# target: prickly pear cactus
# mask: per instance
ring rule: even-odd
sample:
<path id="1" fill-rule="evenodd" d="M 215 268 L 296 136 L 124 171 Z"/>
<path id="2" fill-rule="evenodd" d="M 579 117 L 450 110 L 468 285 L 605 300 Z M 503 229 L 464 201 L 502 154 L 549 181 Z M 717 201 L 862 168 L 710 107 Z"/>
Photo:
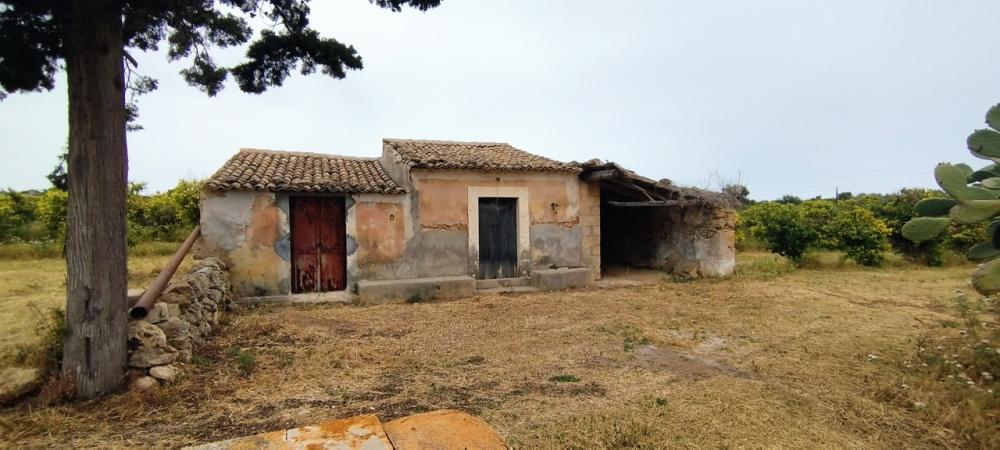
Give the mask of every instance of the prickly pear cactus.
<path id="1" fill-rule="evenodd" d="M 973 275 L 973 286 L 984 295 L 1000 292 L 1000 103 L 991 108 L 986 115 L 987 128 L 975 131 L 967 138 L 967 146 L 974 156 L 991 161 L 989 165 L 975 171 L 965 164 L 939 164 L 935 169 L 935 178 L 940 187 L 951 197 L 926 199 L 915 205 L 915 211 L 918 216 L 904 225 L 901 231 L 904 237 L 918 244 L 935 238 L 947 229 L 950 223 L 972 224 L 989 220 L 988 232 L 992 239 L 974 246 L 967 252 L 970 259 L 984 262 Z"/>

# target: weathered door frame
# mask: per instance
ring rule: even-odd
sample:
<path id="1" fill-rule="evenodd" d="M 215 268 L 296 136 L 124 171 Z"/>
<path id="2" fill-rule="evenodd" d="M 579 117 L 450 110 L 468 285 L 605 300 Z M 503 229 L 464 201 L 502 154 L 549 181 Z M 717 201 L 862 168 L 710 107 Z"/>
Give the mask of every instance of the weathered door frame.
<path id="1" fill-rule="evenodd" d="M 338 289 L 326 290 L 327 291 L 320 290 L 315 292 L 333 292 L 346 290 L 349 285 L 349 271 L 347 267 L 347 243 L 348 237 L 347 232 L 348 210 L 349 206 L 348 197 L 341 195 L 319 194 L 289 194 L 288 199 L 289 249 L 289 260 L 290 280 L 289 289 L 291 293 L 297 293 L 295 290 L 296 281 L 295 276 L 295 248 L 294 235 L 295 231 L 294 210 L 294 205 L 297 199 L 307 198 L 324 199 L 328 201 L 339 201 L 341 206 L 342 223 L 334 225 L 339 226 L 343 241 L 338 243 L 341 249 L 341 260 L 340 265 L 342 273 L 339 275 L 344 279 L 343 286 Z M 319 264 L 323 264 L 320 259 Z"/>
<path id="2" fill-rule="evenodd" d="M 512 198 L 517 198 L 517 244 L 518 262 L 517 273 L 521 276 L 528 276 L 530 267 L 529 240 L 530 221 L 529 210 L 529 189 L 524 187 L 475 186 L 469 186 L 468 191 L 468 201 L 467 205 L 468 219 L 468 256 L 469 266 L 468 275 L 478 279 L 479 267 L 479 198 L 484 197 L 489 198 L 493 197 Z"/>

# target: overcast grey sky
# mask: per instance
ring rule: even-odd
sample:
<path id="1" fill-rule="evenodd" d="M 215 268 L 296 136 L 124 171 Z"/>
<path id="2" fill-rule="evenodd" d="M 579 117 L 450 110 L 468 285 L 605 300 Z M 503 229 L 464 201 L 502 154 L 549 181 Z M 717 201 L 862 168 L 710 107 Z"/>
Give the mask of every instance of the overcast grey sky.
<path id="1" fill-rule="evenodd" d="M 141 73 L 159 78 L 161 89 L 140 99 L 142 131 L 129 134 L 130 179 L 148 182 L 153 191 L 169 188 L 181 177 L 206 178 L 242 146 L 368 156 L 380 154 L 382 137 L 508 142 L 527 151 L 562 160 L 611 159 L 646 176 L 702 187 L 740 179 L 758 200 L 790 193 L 805 197 L 843 192 L 889 192 L 912 186 L 933 186 L 932 167 L 939 161 L 976 162 L 964 148 L 966 135 L 983 125 L 985 111 L 1000 100 L 1000 41 L 995 33 L 1000 1 L 871 0 L 811 1 L 610 1 L 448 0 L 429 12 L 390 13 L 361 0 L 314 0 L 312 20 L 319 32 L 356 46 L 366 67 L 339 81 L 321 75 L 295 76 L 261 96 L 241 93 L 232 81 L 216 99 L 184 84 L 177 73 L 185 64 L 168 64 L 163 54 L 137 54 Z M 0 165 L 0 187 L 42 188 L 67 135 L 65 83 L 61 77 L 54 92 L 11 96 L 0 105 L 0 143 L 6 164 Z M 224 52 L 218 60 L 235 61 L 240 52 Z"/>

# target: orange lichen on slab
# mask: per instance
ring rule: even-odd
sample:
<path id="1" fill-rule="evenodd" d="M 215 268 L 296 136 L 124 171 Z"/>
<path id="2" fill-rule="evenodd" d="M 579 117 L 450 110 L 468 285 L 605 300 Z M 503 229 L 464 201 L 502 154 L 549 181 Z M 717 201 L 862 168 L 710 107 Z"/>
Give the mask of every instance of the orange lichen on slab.
<path id="1" fill-rule="evenodd" d="M 425 449 L 507 449 L 506 444 L 486 422 L 463 412 L 454 410 L 441 410 L 405 417 L 383 424 L 384 430 L 396 450 Z"/>
<path id="2" fill-rule="evenodd" d="M 317 448 L 351 450 L 380 450 L 393 448 L 377 417 L 373 415 L 363 415 L 345 419 L 332 421 L 313 426 L 307 426 L 281 431 L 272 432 L 222 441 L 188 448 L 203 450 L 267 449 L 310 449 Z"/>

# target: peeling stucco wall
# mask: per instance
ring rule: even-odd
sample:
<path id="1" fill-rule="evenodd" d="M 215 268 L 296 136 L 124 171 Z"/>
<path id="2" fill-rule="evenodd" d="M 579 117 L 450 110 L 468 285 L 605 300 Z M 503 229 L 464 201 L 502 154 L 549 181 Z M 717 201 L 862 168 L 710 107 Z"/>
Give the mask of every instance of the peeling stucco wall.
<path id="1" fill-rule="evenodd" d="M 683 207 L 619 208 L 605 207 L 601 214 L 601 238 L 604 262 L 611 265 L 625 265 L 660 269 L 683 276 L 700 276 L 717 277 L 732 274 L 735 268 L 735 214 L 734 210 L 695 206 Z"/>
<path id="2" fill-rule="evenodd" d="M 201 237 L 195 256 L 217 256 L 229 264 L 234 292 L 239 296 L 261 296 L 288 293 L 290 284 L 290 267 L 288 240 L 289 233 L 287 205 L 287 198 L 279 194 L 260 192 L 234 191 L 215 192 L 207 191 L 202 194 L 201 205 Z"/>
<path id="3" fill-rule="evenodd" d="M 517 244 L 519 273 L 527 276 L 532 269 L 590 266 L 599 271 L 599 188 L 583 187 L 576 174 L 559 172 L 534 172 L 524 173 L 413 169 L 394 152 L 384 148 L 380 163 L 388 174 L 407 194 L 367 194 L 345 195 L 346 262 L 347 288 L 356 291 L 359 281 L 478 275 L 478 199 L 495 195 L 518 198 Z M 195 252 L 205 256 L 216 256 L 230 265 L 234 292 L 241 297 L 290 294 L 292 261 L 289 198 L 299 194 L 240 191 L 207 191 L 202 194 L 201 239 Z"/>
<path id="4" fill-rule="evenodd" d="M 582 228 L 579 215 L 580 195 L 580 183 L 577 175 L 562 173 L 488 173 L 465 171 L 439 171 L 415 170 L 411 172 L 413 190 L 418 193 L 419 227 L 421 231 L 453 230 L 462 233 L 457 237 L 466 245 L 467 262 L 462 274 L 477 276 L 478 240 L 476 234 L 469 234 L 470 208 L 478 207 L 470 202 L 496 188 L 501 196 L 527 198 L 527 220 L 525 248 L 520 257 L 520 272 L 526 275 L 534 268 L 565 267 L 577 267 L 584 265 L 582 249 Z M 519 233 L 519 242 L 523 238 Z"/>

